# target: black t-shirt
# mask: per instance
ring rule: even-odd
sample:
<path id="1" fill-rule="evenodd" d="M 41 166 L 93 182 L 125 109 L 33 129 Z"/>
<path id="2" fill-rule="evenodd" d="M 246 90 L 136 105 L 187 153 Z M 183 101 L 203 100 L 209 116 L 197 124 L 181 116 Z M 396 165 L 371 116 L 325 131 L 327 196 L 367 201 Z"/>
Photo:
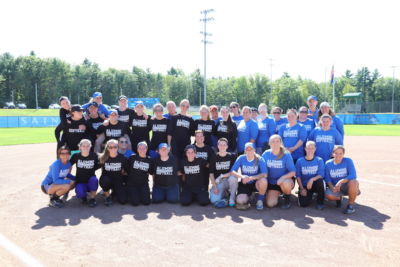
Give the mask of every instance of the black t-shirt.
<path id="1" fill-rule="evenodd" d="M 103 124 L 104 120 L 99 116 L 96 118 L 91 118 L 89 115 L 89 119 L 86 121 L 89 126 L 89 130 L 88 133 L 89 133 L 92 140 L 95 141 L 98 133 L 98 128 Z"/>
<path id="2" fill-rule="evenodd" d="M 178 164 L 173 156 L 170 156 L 168 160 L 164 161 L 159 158 L 155 159 L 154 170 L 153 179 L 155 187 L 156 186 L 168 186 L 175 185 L 179 182 L 177 173 L 178 171 Z"/>
<path id="3" fill-rule="evenodd" d="M 162 143 L 167 143 L 168 129 L 169 120 L 165 118 L 164 118 L 160 120 L 153 118 L 150 121 L 150 125 L 152 132 L 152 136 L 149 149 L 152 150 L 157 150 L 159 144 Z"/>
<path id="4" fill-rule="evenodd" d="M 212 135 L 214 135 L 216 130 L 216 126 L 214 121 L 212 120 L 206 120 L 198 119 L 194 121 L 195 129 L 196 130 L 202 130 L 204 134 L 205 140 L 204 138 L 204 143 L 209 146 L 212 146 Z"/>
<path id="5" fill-rule="evenodd" d="M 128 108 L 123 111 L 122 111 L 118 108 L 117 107 L 118 116 L 119 114 L 118 120 L 120 121 L 128 124 L 131 120 L 133 115 L 136 115 L 136 112 L 133 110 Z"/>
<path id="6" fill-rule="evenodd" d="M 218 153 L 213 156 L 210 161 L 209 169 L 210 173 L 213 173 L 216 179 L 219 175 L 229 173 L 237 158 L 236 154 L 235 154 L 228 152 L 227 153 L 224 157 L 221 157 Z"/>
<path id="7" fill-rule="evenodd" d="M 172 152 L 176 155 L 183 155 L 183 152 L 186 146 L 191 143 L 191 137 L 194 133 L 194 120 L 190 117 L 182 115 L 183 114 L 179 114 L 171 117 L 168 129 L 168 135 L 172 136 L 171 143 L 172 148 Z"/>
<path id="8" fill-rule="evenodd" d="M 181 171 L 185 176 L 185 183 L 184 181 L 185 186 L 194 187 L 203 187 L 205 178 L 209 179 L 208 178 L 208 173 L 206 170 L 207 161 L 204 160 L 200 158 L 196 158 L 191 162 L 190 162 L 186 159 L 182 160 L 181 163 L 180 167 Z"/>
<path id="9" fill-rule="evenodd" d="M 129 124 L 132 130 L 131 135 L 132 149 L 136 151 L 136 147 L 138 143 L 142 141 L 146 141 L 148 145 L 149 143 L 149 133 L 151 128 L 150 127 L 150 122 L 151 116 L 148 116 L 148 119 L 146 120 L 143 115 L 139 116 L 136 114 L 134 114 L 131 119 Z"/>
<path id="10" fill-rule="evenodd" d="M 117 124 L 114 125 L 109 122 L 108 126 L 100 125 L 98 129 L 98 134 L 104 133 L 105 137 L 104 143 L 111 139 L 116 139 L 117 141 L 120 137 L 125 135 L 126 134 L 130 135 L 129 134 L 129 130 L 126 124 L 122 122 L 118 121 Z"/>
<path id="11" fill-rule="evenodd" d="M 123 175 L 122 174 L 122 170 L 126 170 L 127 168 L 127 159 L 121 154 L 119 152 L 115 158 L 109 157 L 106 162 L 102 165 L 102 175 L 106 175 L 112 179 L 113 180 L 122 180 Z"/>
<path id="12" fill-rule="evenodd" d="M 61 125 L 64 127 L 68 124 L 68 121 L 70 121 L 71 114 L 70 114 L 69 110 L 63 109 L 65 108 L 60 108 L 59 114 L 60 120 Z"/>
<path id="13" fill-rule="evenodd" d="M 226 121 L 221 120 L 217 122 L 216 129 L 216 135 L 217 139 L 224 138 L 228 139 L 228 151 L 235 151 L 237 146 L 237 127 L 236 123 L 233 122 L 231 125 L 231 129 L 228 128 L 228 125 Z"/>
<path id="14" fill-rule="evenodd" d="M 137 154 L 131 156 L 128 160 L 128 165 L 127 170 L 128 174 L 127 181 L 127 185 L 130 186 L 140 185 L 147 184 L 149 175 L 153 173 L 154 164 L 153 160 L 149 157 L 142 158 Z"/>
<path id="15" fill-rule="evenodd" d="M 64 129 L 64 133 L 66 136 L 66 143 L 70 150 L 79 150 L 78 145 L 81 140 L 86 138 L 90 138 L 89 133 L 88 135 L 89 130 L 89 126 L 86 122 L 84 118 L 81 119 L 77 121 L 73 120 L 72 119 L 70 124 L 66 124 Z M 85 126 L 85 130 L 80 129 L 79 127 L 80 125 L 84 125 Z"/>
<path id="16" fill-rule="evenodd" d="M 77 153 L 72 156 L 70 160 L 71 165 L 72 165 L 76 164 L 76 183 L 87 183 L 90 177 L 95 176 L 95 170 L 99 168 L 100 167 L 98 161 L 98 156 L 95 152 L 90 152 L 88 156 L 84 157 L 81 153 Z"/>
<path id="17" fill-rule="evenodd" d="M 213 150 L 210 146 L 206 145 L 203 145 L 205 146 L 201 148 L 199 147 L 195 144 L 196 148 L 196 158 L 201 158 L 207 161 L 208 162 L 210 162 L 211 157 L 215 154 Z"/>

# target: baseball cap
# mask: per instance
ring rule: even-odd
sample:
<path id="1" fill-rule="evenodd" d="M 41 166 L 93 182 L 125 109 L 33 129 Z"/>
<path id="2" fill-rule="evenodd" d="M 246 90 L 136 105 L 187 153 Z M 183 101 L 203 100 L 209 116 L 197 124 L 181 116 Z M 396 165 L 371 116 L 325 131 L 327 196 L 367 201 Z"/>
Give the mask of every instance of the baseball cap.
<path id="1" fill-rule="evenodd" d="M 190 144 L 186 146 L 184 151 L 186 152 L 187 150 L 192 149 L 196 152 L 196 146 L 192 144 Z"/>
<path id="2" fill-rule="evenodd" d="M 330 104 L 327 102 L 323 102 L 320 104 L 320 108 L 325 106 L 330 108 Z"/>
<path id="3" fill-rule="evenodd" d="M 212 105 L 211 107 L 210 105 L 210 111 L 217 110 L 218 110 L 218 107 L 216 105 Z"/>
<path id="4" fill-rule="evenodd" d="M 116 109 L 112 109 L 110 110 L 109 111 L 109 115 L 113 114 L 111 113 L 116 113 L 118 116 L 118 111 Z"/>
<path id="5" fill-rule="evenodd" d="M 135 103 L 135 107 L 139 106 L 137 105 L 142 105 L 144 108 L 144 104 L 143 101 L 138 101 Z"/>
<path id="6" fill-rule="evenodd" d="M 100 92 L 94 92 L 92 96 L 94 98 L 98 97 L 102 97 L 102 93 Z"/>
<path id="7" fill-rule="evenodd" d="M 313 100 L 318 101 L 317 97 L 312 95 L 308 97 L 307 100 L 308 101 Z"/>
<path id="8" fill-rule="evenodd" d="M 128 98 L 124 95 L 122 95 L 118 97 L 118 100 L 126 99 Z"/>
<path id="9" fill-rule="evenodd" d="M 158 147 L 158 151 L 159 150 L 163 148 L 168 148 L 169 147 L 167 143 L 160 143 Z"/>
<path id="10" fill-rule="evenodd" d="M 72 105 L 71 110 L 71 112 L 84 111 L 84 109 L 80 106 L 82 105 Z"/>
<path id="11" fill-rule="evenodd" d="M 255 149 L 254 144 L 251 142 L 247 142 L 245 145 L 245 150 L 249 147 L 250 147 L 254 149 Z"/>
<path id="12" fill-rule="evenodd" d="M 88 108 L 92 106 L 97 107 L 99 106 L 97 102 L 91 102 L 90 104 L 89 102 Z"/>

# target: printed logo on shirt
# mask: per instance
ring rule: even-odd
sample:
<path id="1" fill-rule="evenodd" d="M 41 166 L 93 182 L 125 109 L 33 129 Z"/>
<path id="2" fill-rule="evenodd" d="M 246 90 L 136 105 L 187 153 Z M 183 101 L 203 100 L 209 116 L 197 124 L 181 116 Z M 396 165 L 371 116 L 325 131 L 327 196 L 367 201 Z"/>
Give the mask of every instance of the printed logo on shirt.
<path id="1" fill-rule="evenodd" d="M 279 133 L 280 128 L 281 128 L 286 124 L 280 124 L 276 126 L 278 128 L 276 128 Z"/>
<path id="2" fill-rule="evenodd" d="M 76 129 L 74 129 L 70 128 L 68 129 L 69 133 L 84 133 L 85 131 L 86 130 L 78 129 L 80 128 Z"/>
<path id="3" fill-rule="evenodd" d="M 156 174 L 159 175 L 173 175 L 173 168 L 172 166 L 168 167 L 164 167 L 158 166 L 156 170 Z"/>
<path id="4" fill-rule="evenodd" d="M 97 130 L 99 126 L 103 124 L 103 122 L 99 122 L 95 123 L 92 123 L 92 128 L 96 130 Z"/>
<path id="5" fill-rule="evenodd" d="M 209 159 L 208 158 L 208 153 L 206 152 L 197 152 L 196 154 L 196 158 L 201 158 L 205 160 Z"/>
<path id="6" fill-rule="evenodd" d="M 221 125 L 221 123 L 218 127 L 217 131 L 220 132 L 224 132 L 224 133 L 228 132 L 228 128 L 227 125 Z"/>
<path id="7" fill-rule="evenodd" d="M 317 135 L 316 138 L 316 142 L 319 143 L 328 143 L 332 144 L 334 143 L 333 136 L 327 135 Z"/>
<path id="8" fill-rule="evenodd" d="M 133 168 L 136 169 L 140 170 L 145 171 L 147 172 L 149 169 L 149 163 L 144 162 L 140 161 L 136 161 L 136 159 L 133 164 Z"/>
<path id="9" fill-rule="evenodd" d="M 68 174 L 70 170 L 68 169 L 62 169 L 61 171 L 60 169 L 59 176 L 61 178 L 65 178 Z"/>
<path id="10" fill-rule="evenodd" d="M 155 132 L 166 132 L 167 128 L 167 125 L 165 124 L 153 124 L 152 131 Z"/>
<path id="11" fill-rule="evenodd" d="M 141 127 L 147 127 L 147 120 L 141 120 L 133 119 L 132 122 L 132 126 Z"/>
<path id="12" fill-rule="evenodd" d="M 222 162 L 216 162 L 216 167 L 215 165 L 216 170 L 229 170 L 230 168 L 230 161 L 226 161 Z"/>
<path id="13" fill-rule="evenodd" d="M 205 132 L 212 132 L 212 125 L 204 124 L 199 124 L 198 126 L 198 130 L 201 130 Z"/>
<path id="14" fill-rule="evenodd" d="M 122 134 L 122 130 L 120 129 L 107 129 L 106 132 L 106 136 L 111 137 L 120 137 Z"/>
<path id="15" fill-rule="evenodd" d="M 190 128 L 190 122 L 185 120 L 179 119 L 178 118 L 176 125 L 176 126 L 180 127 L 184 127 L 188 129 Z"/>
<path id="16" fill-rule="evenodd" d="M 251 175 L 259 173 L 258 172 L 258 165 L 256 166 L 251 166 L 243 165 L 242 167 L 242 171 L 243 173 Z"/>
<path id="17" fill-rule="evenodd" d="M 283 168 L 283 161 L 281 160 L 267 160 L 267 167 L 270 168 Z"/>
<path id="18" fill-rule="evenodd" d="M 106 162 L 104 167 L 106 171 L 121 171 L 122 167 L 122 163 L 121 162 L 113 163 L 108 163 Z"/>
<path id="19" fill-rule="evenodd" d="M 78 159 L 77 164 L 77 168 L 87 169 L 91 169 L 94 168 L 94 164 L 95 164 L 94 160 L 84 160 Z"/>
<path id="20" fill-rule="evenodd" d="M 246 123 L 242 120 L 237 127 L 238 132 L 245 132 L 246 130 Z"/>
<path id="21" fill-rule="evenodd" d="M 258 121 L 258 126 L 259 130 L 262 130 L 260 131 L 265 130 L 266 130 L 266 124 L 260 121 L 259 123 Z"/>
<path id="22" fill-rule="evenodd" d="M 129 115 L 119 115 L 119 116 L 118 120 L 124 122 L 128 122 L 129 120 Z"/>
<path id="23" fill-rule="evenodd" d="M 307 131 L 311 131 L 311 125 L 307 124 L 303 124 L 303 125 Z"/>
<path id="24" fill-rule="evenodd" d="M 333 178 L 339 178 L 346 177 L 347 175 L 347 168 L 341 168 L 339 169 L 334 169 L 330 170 L 330 176 Z"/>
<path id="25" fill-rule="evenodd" d="M 314 165 L 316 166 L 303 166 L 301 169 L 302 174 L 305 175 L 316 175 L 318 171 L 318 165 Z"/>
<path id="26" fill-rule="evenodd" d="M 284 130 L 283 137 L 286 138 L 297 138 L 298 136 L 298 131 L 296 130 Z"/>
<path id="27" fill-rule="evenodd" d="M 194 165 L 196 166 L 184 166 L 184 170 L 185 174 L 199 174 L 200 172 L 200 166 L 198 165 Z"/>

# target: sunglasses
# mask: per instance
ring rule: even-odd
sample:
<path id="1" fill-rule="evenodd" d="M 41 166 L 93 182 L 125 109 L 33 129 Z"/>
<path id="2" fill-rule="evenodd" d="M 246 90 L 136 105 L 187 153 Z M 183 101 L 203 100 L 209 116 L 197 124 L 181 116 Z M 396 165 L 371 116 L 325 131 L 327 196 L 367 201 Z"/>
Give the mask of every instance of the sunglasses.
<path id="1" fill-rule="evenodd" d="M 119 143 L 124 144 L 128 144 L 128 141 L 122 140 L 120 140 Z"/>
<path id="2" fill-rule="evenodd" d="M 117 149 L 117 146 L 109 146 L 108 149 Z"/>
<path id="3" fill-rule="evenodd" d="M 281 112 L 273 112 L 273 114 L 281 114 Z"/>

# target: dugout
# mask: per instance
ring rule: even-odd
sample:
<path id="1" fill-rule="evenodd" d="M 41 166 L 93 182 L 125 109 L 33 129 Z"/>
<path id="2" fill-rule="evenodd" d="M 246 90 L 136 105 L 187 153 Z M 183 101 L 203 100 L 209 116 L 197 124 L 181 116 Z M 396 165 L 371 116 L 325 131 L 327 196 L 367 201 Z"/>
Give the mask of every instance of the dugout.
<path id="1" fill-rule="evenodd" d="M 342 112 L 349 113 L 357 113 L 361 112 L 362 100 L 362 93 L 360 92 L 353 92 L 351 93 L 347 93 L 343 95 L 344 103 L 344 108 L 343 106 Z"/>

